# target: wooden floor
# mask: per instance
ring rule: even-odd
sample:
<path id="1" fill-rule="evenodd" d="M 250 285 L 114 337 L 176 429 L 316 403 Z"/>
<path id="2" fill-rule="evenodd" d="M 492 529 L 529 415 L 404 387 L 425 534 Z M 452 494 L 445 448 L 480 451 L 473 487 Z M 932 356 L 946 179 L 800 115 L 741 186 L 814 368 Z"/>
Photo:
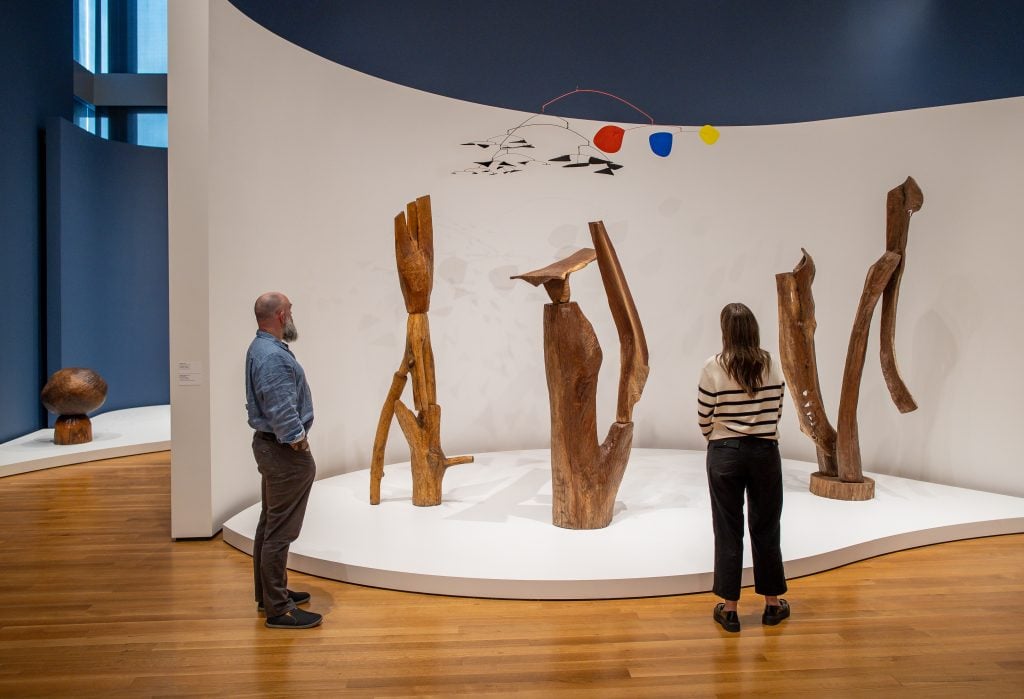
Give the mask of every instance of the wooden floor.
<path id="1" fill-rule="evenodd" d="M 251 600 L 250 559 L 219 540 L 171 542 L 169 532 L 169 453 L 159 453 L 54 469 L 0 479 L 0 696 L 348 696 L 608 696 L 612 697 L 755 696 L 1024 696 L 1024 534 L 958 542 L 892 554 L 790 582 L 793 618 L 776 628 L 762 628 L 759 607 L 752 593 L 741 607 L 742 633 L 728 636 L 711 622 L 711 594 L 610 601 L 542 602 L 448 598 L 365 588 L 293 573 L 290 586 L 313 592 L 313 610 L 326 613 L 323 627 L 306 631 L 266 630 Z"/>

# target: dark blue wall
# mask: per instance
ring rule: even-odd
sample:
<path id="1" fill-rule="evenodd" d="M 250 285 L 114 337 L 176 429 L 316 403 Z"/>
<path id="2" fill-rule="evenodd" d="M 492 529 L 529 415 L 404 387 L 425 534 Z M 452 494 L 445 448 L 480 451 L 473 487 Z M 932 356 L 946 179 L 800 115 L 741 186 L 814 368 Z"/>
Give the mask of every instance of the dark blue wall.
<path id="1" fill-rule="evenodd" d="M 230 0 L 243 12 L 275 33 L 326 58 L 389 81 L 465 100 L 535 113 L 544 102 L 578 87 L 607 90 L 643 108 L 659 123 L 681 125 L 731 125 L 794 122 L 893 111 L 1024 95 L 1024 0 L 605 0 Z M 641 122 L 643 117 L 607 98 L 579 94 L 548 110 L 565 116 Z"/>
<path id="2" fill-rule="evenodd" d="M 46 312 L 46 372 L 69 366 L 84 366 L 96 370 L 108 383 L 108 398 L 100 411 L 169 403 L 167 192 L 167 151 L 101 139 L 64 120 L 52 119 L 46 126 L 47 211 L 46 260 L 47 275 Z"/>
<path id="3" fill-rule="evenodd" d="M 72 0 L 3 1 L 0 25 L 0 136 L 0 292 L 5 310 L 4 322 L 0 326 L 0 443 L 42 427 L 44 412 L 38 399 L 44 378 L 42 334 L 43 330 L 43 274 L 42 251 L 44 203 L 42 130 L 48 117 L 71 117 L 73 101 L 72 62 Z"/>

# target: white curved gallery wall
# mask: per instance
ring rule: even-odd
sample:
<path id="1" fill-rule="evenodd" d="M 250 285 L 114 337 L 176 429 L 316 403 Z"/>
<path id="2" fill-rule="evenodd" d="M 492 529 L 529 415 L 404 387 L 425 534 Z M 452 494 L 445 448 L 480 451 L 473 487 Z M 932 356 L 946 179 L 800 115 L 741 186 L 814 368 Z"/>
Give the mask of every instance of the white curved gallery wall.
<path id="1" fill-rule="evenodd" d="M 433 198 L 436 270 L 430 315 L 445 451 L 454 454 L 545 447 L 550 435 L 540 319 L 546 293 L 508 278 L 590 245 L 587 221 L 604 220 L 630 283 L 650 346 L 651 379 L 635 413 L 637 447 L 696 448 L 703 444 L 695 420 L 695 383 L 703 361 L 719 347 L 718 311 L 725 302 L 745 301 L 761 320 L 763 345 L 777 348 L 775 273 L 792 270 L 804 246 L 816 259 L 817 347 L 824 400 L 834 421 L 850 328 L 867 269 L 884 251 L 885 193 L 912 174 L 925 192 L 924 208 L 913 217 L 897 325 L 897 357 L 920 410 L 901 416 L 889 400 L 878 362 L 876 317 L 861 391 L 860 434 L 865 470 L 1020 496 L 1024 494 L 1024 470 L 1011 446 L 1020 420 L 1024 379 L 1015 368 L 1024 338 L 1021 222 L 1024 218 L 1024 98 L 809 123 L 723 129 L 719 143 L 707 147 L 693 132 L 678 137 L 670 158 L 651 155 L 643 128 L 627 133 L 614 177 L 549 165 L 502 177 L 453 174 L 480 158 L 465 142 L 501 134 L 530 115 L 435 96 L 375 79 L 320 58 L 262 29 L 225 1 L 170 4 L 169 150 L 173 481 L 173 535 L 210 536 L 224 520 L 259 499 L 259 480 L 250 451 L 244 407 L 243 359 L 254 329 L 251 304 L 260 292 L 276 288 L 290 294 L 301 338 L 293 346 L 311 381 L 317 418 L 310 437 L 321 476 L 366 468 L 381 404 L 403 353 L 406 316 L 395 270 L 392 219 L 408 201 L 427 193 Z M 605 353 L 600 388 L 599 425 L 613 418 L 619 347 L 596 267 L 573 274 L 573 295 L 594 325 Z M 813 444 L 801 434 L 791 398 L 782 421 L 783 456 L 814 461 Z M 526 134 L 558 156 L 564 131 L 548 128 Z M 180 385 L 174 370 L 181 361 L 202 369 L 200 385 Z M 408 450 L 395 425 L 386 462 L 407 460 Z M 602 123 L 576 121 L 574 128 L 591 135 Z"/>

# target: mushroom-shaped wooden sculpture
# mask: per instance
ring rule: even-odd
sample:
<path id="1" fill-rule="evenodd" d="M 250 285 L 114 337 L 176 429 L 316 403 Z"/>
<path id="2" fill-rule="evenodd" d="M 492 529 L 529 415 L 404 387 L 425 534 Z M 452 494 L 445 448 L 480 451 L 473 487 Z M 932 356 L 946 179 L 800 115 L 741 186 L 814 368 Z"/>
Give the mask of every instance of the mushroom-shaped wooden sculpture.
<path id="1" fill-rule="evenodd" d="M 606 527 L 612 520 L 615 499 L 630 455 L 633 435 L 632 410 L 641 394 L 648 375 L 648 351 L 642 327 L 618 259 L 602 222 L 591 222 L 590 230 L 596 249 L 581 249 L 569 257 L 546 267 L 515 277 L 537 286 L 543 284 L 553 303 L 544 305 L 544 352 L 551 416 L 552 515 L 555 526 L 572 529 L 594 529 Z M 597 442 L 596 407 L 597 380 L 603 356 L 596 334 L 577 304 L 570 301 L 569 275 L 597 259 L 621 345 L 620 381 L 616 418 L 602 444 Z"/>
<path id="2" fill-rule="evenodd" d="M 41 393 L 42 404 L 50 412 L 58 415 L 55 426 L 54 443 L 60 445 L 70 445 L 92 442 L 92 431 L 91 422 L 86 414 L 97 409 L 104 403 L 107 393 L 107 384 L 97 372 L 87 368 L 74 367 L 60 369 L 49 378 Z"/>

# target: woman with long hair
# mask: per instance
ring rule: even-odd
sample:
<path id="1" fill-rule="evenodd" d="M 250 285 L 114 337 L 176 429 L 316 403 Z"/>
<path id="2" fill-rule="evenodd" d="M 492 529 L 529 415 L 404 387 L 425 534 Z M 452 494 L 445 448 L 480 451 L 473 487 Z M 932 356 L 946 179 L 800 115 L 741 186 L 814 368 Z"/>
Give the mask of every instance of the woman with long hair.
<path id="1" fill-rule="evenodd" d="M 743 558 L 744 515 L 744 495 L 749 506 L 748 523 L 751 537 L 755 591 L 766 597 L 762 624 L 776 625 L 790 615 L 788 602 L 779 598 L 787 589 L 780 544 L 780 525 L 783 497 L 781 462 L 778 447 L 778 423 L 781 416 L 784 382 L 778 363 L 761 347 L 757 320 L 748 307 L 740 303 L 730 303 L 721 311 L 722 351 L 708 359 L 701 373 L 698 396 L 698 424 L 708 444 L 707 465 L 715 541 L 715 558 L 713 592 L 724 600 L 714 608 L 713 619 L 727 631 L 739 632 L 740 624 L 737 609 L 740 593 Z"/>

